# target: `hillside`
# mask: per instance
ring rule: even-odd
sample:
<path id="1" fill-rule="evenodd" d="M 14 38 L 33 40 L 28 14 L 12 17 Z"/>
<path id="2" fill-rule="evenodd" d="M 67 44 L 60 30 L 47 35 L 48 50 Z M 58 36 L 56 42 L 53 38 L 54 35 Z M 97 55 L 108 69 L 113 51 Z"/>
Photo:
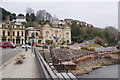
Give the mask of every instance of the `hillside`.
<path id="1" fill-rule="evenodd" d="M 2 12 L 2 21 L 5 21 L 6 16 L 10 15 L 8 16 L 10 16 L 10 20 L 12 20 L 16 18 L 16 14 L 14 13 L 12 13 L 8 11 L 3 8 L 0 7 L 0 11 Z"/>
<path id="2" fill-rule="evenodd" d="M 102 28 L 94 27 L 93 25 L 89 24 L 86 22 L 81 21 L 77 20 L 69 19 L 65 19 L 65 20 L 70 27 L 71 27 L 72 33 L 72 41 L 77 42 L 79 43 L 84 41 L 91 40 L 97 37 L 99 42 L 96 42 L 101 45 L 104 44 L 108 44 L 110 46 L 117 45 L 118 43 L 118 34 L 120 34 L 120 32 L 112 26 L 109 26 L 104 29 Z"/>

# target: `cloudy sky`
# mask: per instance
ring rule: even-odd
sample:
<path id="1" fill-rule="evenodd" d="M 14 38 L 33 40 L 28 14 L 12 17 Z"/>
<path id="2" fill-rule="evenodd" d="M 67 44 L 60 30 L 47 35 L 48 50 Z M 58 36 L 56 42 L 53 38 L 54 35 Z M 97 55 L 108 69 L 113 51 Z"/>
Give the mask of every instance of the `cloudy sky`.
<path id="1" fill-rule="evenodd" d="M 60 19 L 70 18 L 82 21 L 84 21 L 90 24 L 93 24 L 94 26 L 103 28 L 107 26 L 113 26 L 117 28 L 118 26 L 118 3 L 117 1 L 119 0 L 103 0 L 105 1 L 101 0 L 90 0 L 92 1 L 88 0 L 78 0 L 80 1 L 76 0 L 72 0 L 68 1 L 68 0 L 66 2 L 63 0 L 58 1 L 56 2 L 55 0 L 51 0 L 51 2 L 47 0 L 44 0 L 44 2 L 39 0 L 40 1 L 36 0 L 29 0 L 29 2 L 24 0 L 1 0 L 0 5 L 0 7 L 2 7 L 11 12 L 19 14 L 20 13 L 24 13 L 25 15 L 25 12 L 26 8 L 30 7 L 30 8 L 34 9 L 34 10 L 36 14 L 37 10 L 44 9 L 46 10 L 53 15 L 55 15 Z"/>

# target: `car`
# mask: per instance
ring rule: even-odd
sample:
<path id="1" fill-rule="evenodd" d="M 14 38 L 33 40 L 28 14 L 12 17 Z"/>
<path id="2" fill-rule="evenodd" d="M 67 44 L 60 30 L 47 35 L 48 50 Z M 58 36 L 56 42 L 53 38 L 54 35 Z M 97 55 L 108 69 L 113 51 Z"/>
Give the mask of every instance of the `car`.
<path id="1" fill-rule="evenodd" d="M 10 41 L 4 41 L 0 43 L 0 47 L 5 48 L 15 48 L 16 46 Z"/>
<path id="2" fill-rule="evenodd" d="M 23 48 L 27 48 L 25 47 L 30 48 L 31 48 L 31 46 L 27 44 L 23 44 L 22 47 Z"/>

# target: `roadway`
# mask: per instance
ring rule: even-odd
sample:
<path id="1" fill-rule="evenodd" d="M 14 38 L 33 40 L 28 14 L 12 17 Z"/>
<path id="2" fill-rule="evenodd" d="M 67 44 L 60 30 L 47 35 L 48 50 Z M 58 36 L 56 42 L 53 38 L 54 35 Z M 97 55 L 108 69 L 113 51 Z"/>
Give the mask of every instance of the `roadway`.
<path id="1" fill-rule="evenodd" d="M 11 59 L 11 58 L 15 56 L 24 50 L 21 48 L 12 48 L 14 49 L 10 48 L 2 49 L 0 47 L 0 57 L 1 61 L 0 59 L 0 65 L 4 64 L 6 62 Z"/>

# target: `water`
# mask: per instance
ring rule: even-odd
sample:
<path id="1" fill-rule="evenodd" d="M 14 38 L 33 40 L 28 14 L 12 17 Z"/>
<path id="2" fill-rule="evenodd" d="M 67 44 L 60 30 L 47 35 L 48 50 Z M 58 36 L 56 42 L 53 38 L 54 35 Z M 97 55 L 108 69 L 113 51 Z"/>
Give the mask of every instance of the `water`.
<path id="1" fill-rule="evenodd" d="M 78 77 L 83 78 L 118 78 L 118 65 L 111 65 L 113 66 L 108 66 L 94 70 L 94 71 L 88 74 L 85 74 Z"/>

